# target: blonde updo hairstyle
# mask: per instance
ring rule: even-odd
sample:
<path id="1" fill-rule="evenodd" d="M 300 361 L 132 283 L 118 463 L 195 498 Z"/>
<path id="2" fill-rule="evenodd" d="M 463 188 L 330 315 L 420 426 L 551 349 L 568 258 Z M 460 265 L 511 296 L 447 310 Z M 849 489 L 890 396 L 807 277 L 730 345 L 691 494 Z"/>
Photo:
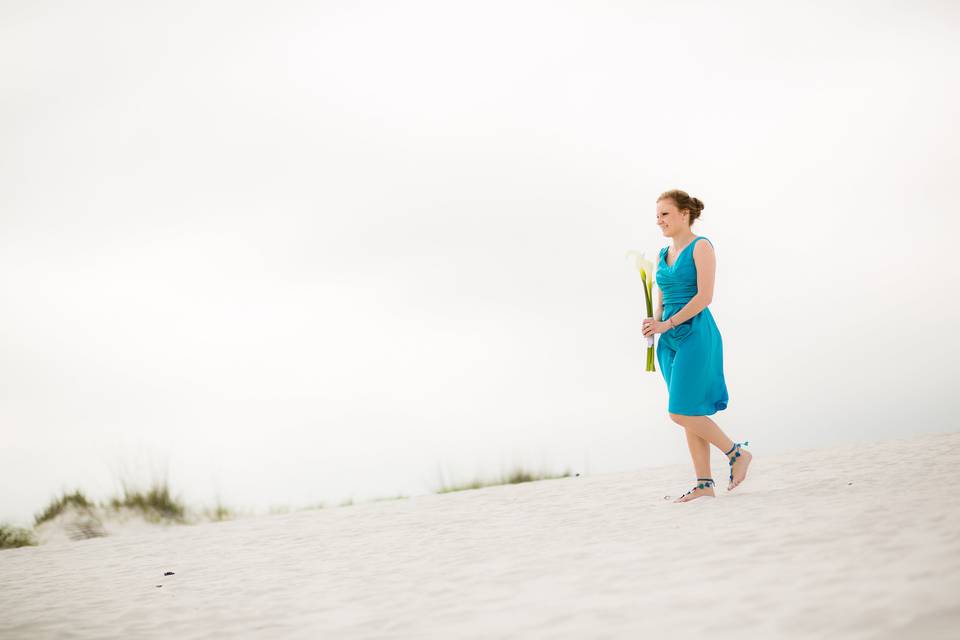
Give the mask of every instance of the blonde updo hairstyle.
<path id="1" fill-rule="evenodd" d="M 699 218 L 701 213 L 704 208 L 704 203 L 699 199 L 695 197 L 691 197 L 687 192 L 677 189 L 673 189 L 663 193 L 658 197 L 657 202 L 663 199 L 668 198 L 672 200 L 682 215 L 685 209 L 689 214 L 688 225 L 692 225 L 695 220 Z"/>

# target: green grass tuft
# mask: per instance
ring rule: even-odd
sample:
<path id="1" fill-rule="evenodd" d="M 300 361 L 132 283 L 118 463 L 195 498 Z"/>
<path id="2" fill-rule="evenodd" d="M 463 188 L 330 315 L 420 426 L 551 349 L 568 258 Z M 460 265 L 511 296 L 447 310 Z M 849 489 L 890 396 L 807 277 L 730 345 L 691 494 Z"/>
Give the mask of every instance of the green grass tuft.
<path id="1" fill-rule="evenodd" d="M 115 497 L 110 500 L 109 506 L 116 510 L 127 508 L 141 512 L 147 521 L 156 522 L 169 520 L 181 523 L 185 522 L 185 516 L 186 508 L 182 502 L 171 497 L 168 484 L 164 481 L 155 481 L 152 487 L 146 492 L 132 490 L 125 486 L 123 490 L 124 494 L 123 498 Z"/>
<path id="2" fill-rule="evenodd" d="M 39 525 L 55 518 L 63 512 L 68 506 L 73 505 L 82 508 L 91 508 L 93 505 L 81 491 L 77 490 L 71 494 L 63 492 L 62 496 L 53 500 L 42 513 L 35 515 L 35 526 Z"/>
<path id="3" fill-rule="evenodd" d="M 31 530 L 24 528 L 4 524 L 0 524 L 0 549 L 7 549 L 28 546 L 36 546 L 37 542 Z"/>
<path id="4" fill-rule="evenodd" d="M 569 477 L 574 474 L 569 470 L 560 474 L 540 473 L 528 471 L 521 468 L 517 468 L 499 477 L 487 479 L 479 478 L 464 483 L 454 484 L 441 483 L 440 487 L 435 491 L 439 493 L 446 493 L 450 492 L 477 489 L 484 487 L 552 479 Z"/>
<path id="5" fill-rule="evenodd" d="M 236 514 L 233 510 L 226 506 L 218 499 L 216 505 L 211 509 L 207 509 L 203 512 L 209 520 L 218 522 L 235 518 Z"/>

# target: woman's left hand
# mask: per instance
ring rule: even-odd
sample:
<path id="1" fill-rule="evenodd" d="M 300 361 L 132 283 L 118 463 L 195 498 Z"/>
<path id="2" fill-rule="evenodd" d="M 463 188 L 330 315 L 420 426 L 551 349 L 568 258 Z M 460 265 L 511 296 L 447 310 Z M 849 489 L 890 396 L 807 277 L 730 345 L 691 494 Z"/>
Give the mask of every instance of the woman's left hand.
<path id="1" fill-rule="evenodd" d="M 642 328 L 642 334 L 645 336 L 650 336 L 654 334 L 659 334 L 663 333 L 671 328 L 669 323 L 657 321 L 651 317 L 643 319 Z"/>

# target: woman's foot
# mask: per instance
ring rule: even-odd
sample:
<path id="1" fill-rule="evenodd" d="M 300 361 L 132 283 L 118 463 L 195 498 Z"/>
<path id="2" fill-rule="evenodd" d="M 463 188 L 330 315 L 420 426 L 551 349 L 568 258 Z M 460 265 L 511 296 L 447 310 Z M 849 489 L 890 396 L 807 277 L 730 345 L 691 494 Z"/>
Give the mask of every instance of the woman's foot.
<path id="1" fill-rule="evenodd" d="M 698 479 L 697 485 L 691 490 L 681 496 L 676 500 L 674 500 L 675 503 L 688 501 L 705 496 L 715 497 L 713 488 L 714 484 L 712 479 L 708 478 Z"/>
<path id="2" fill-rule="evenodd" d="M 727 453 L 731 469 L 730 482 L 728 486 L 728 491 L 732 490 L 742 482 L 746 477 L 748 468 L 752 460 L 752 454 L 742 447 L 741 443 L 735 443 L 733 447 Z M 744 442 L 743 445 L 748 445 L 750 442 Z"/>

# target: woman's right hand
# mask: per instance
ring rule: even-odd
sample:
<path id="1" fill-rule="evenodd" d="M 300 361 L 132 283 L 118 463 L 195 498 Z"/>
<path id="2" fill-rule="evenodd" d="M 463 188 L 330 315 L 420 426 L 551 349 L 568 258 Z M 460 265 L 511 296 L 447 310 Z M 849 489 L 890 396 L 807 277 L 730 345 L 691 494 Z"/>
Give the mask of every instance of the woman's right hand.
<path id="1" fill-rule="evenodd" d="M 663 333 L 671 328 L 670 323 L 658 321 L 651 317 L 648 317 L 643 320 L 642 327 L 642 333 L 645 337 Z"/>

